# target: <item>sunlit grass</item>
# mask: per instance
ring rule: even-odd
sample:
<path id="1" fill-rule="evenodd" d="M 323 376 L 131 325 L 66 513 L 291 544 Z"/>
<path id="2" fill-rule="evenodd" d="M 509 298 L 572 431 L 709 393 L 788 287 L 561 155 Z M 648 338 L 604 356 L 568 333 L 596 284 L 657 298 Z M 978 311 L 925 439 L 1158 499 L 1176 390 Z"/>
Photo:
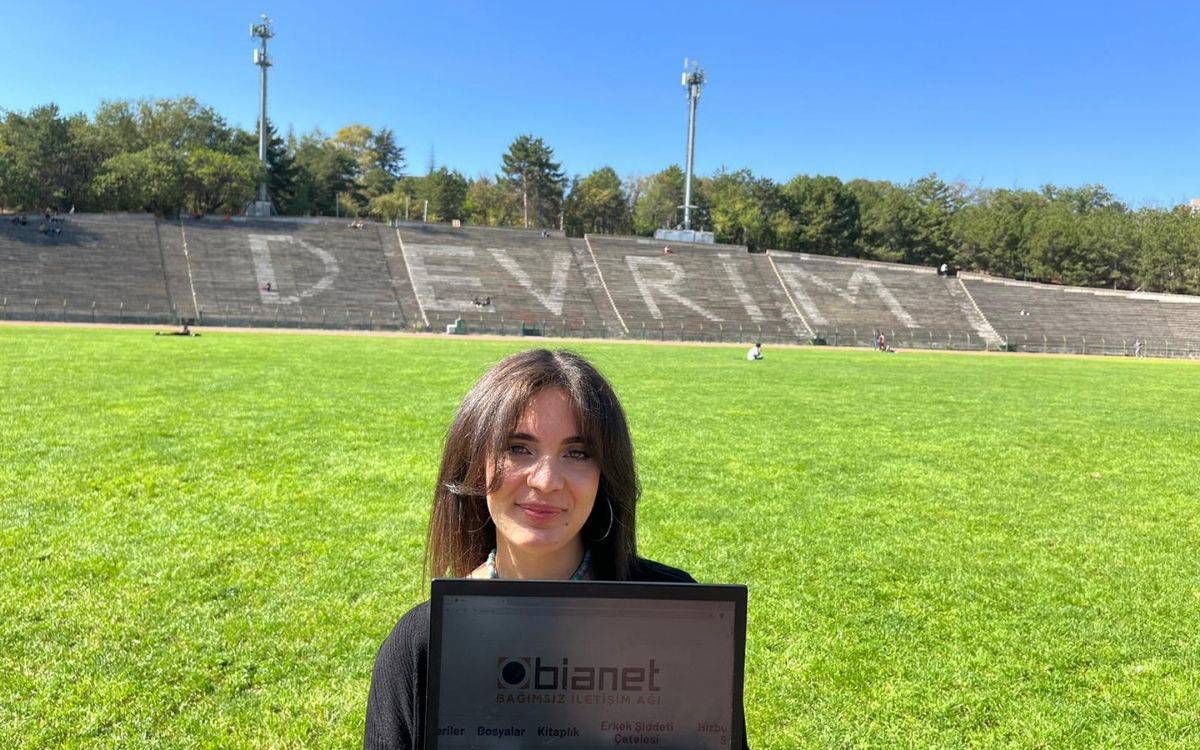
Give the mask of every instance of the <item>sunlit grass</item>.
<path id="1" fill-rule="evenodd" d="M 1200 744 L 1200 425 L 1195 406 L 1200 366 L 1173 362 L 770 349 L 759 364 L 743 361 L 743 349 L 592 344 L 576 346 L 612 378 L 630 414 L 645 493 L 638 517 L 642 552 L 712 582 L 746 582 L 751 590 L 747 709 L 753 747 L 1194 747 Z M 532 342 L 209 333 L 198 339 L 156 338 L 145 332 L 0 327 L 0 735 L 10 747 L 91 746 L 349 747 L 359 743 L 374 651 L 400 615 L 421 598 L 420 565 L 428 502 L 445 425 L 466 388 L 491 362 Z"/>

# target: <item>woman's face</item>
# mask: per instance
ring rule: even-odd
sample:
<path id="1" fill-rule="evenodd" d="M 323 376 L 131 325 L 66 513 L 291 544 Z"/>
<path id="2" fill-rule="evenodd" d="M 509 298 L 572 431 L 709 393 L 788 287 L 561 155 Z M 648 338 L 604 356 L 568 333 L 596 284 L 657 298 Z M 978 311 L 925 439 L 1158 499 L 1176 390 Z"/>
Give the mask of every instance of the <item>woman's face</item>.
<path id="1" fill-rule="evenodd" d="M 529 403 L 506 444 L 502 458 L 488 464 L 486 477 L 489 487 L 498 471 L 500 476 L 498 488 L 487 495 L 488 510 L 496 528 L 498 546 L 507 545 L 512 553 L 542 555 L 555 553 L 580 543 L 577 538 L 594 505 L 599 483 L 599 469 L 593 457 L 588 454 L 574 418 L 567 393 L 554 387 L 537 393 Z"/>

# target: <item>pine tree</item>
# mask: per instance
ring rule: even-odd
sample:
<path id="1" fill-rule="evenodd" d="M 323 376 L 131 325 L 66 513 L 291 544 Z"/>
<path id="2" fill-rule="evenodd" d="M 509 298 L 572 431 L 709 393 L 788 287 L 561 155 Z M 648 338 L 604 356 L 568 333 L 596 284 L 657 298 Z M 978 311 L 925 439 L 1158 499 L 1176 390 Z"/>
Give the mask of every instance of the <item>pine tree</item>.
<path id="1" fill-rule="evenodd" d="M 282 213 L 286 213 L 296 196 L 296 171 L 295 160 L 287 145 L 269 120 L 267 120 L 267 149 L 268 193 L 276 209 Z"/>
<path id="2" fill-rule="evenodd" d="M 538 226 L 554 226 L 561 210 L 564 189 L 567 183 L 567 179 L 559 163 L 553 161 L 553 150 L 540 138 L 536 138 L 531 135 L 521 135 L 514 140 L 502 158 L 502 171 L 511 188 L 521 196 L 523 227 L 530 228 L 531 213 L 534 221 Z"/>

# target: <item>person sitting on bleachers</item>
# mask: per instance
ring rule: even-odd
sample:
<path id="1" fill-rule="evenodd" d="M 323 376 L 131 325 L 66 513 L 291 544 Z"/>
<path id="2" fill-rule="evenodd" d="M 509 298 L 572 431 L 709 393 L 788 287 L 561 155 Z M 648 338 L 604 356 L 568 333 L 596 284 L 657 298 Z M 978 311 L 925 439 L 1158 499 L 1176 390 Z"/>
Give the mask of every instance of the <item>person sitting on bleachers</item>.
<path id="1" fill-rule="evenodd" d="M 266 292 L 272 292 L 272 286 L 271 282 L 267 282 L 261 286 L 259 290 Z"/>
<path id="2" fill-rule="evenodd" d="M 757 361 L 763 359 L 762 348 L 761 342 L 757 342 L 747 351 L 746 358 L 749 361 Z"/>
<path id="3" fill-rule="evenodd" d="M 472 300 L 474 305 L 482 308 L 487 307 L 491 305 L 490 295 L 483 298 L 476 297 Z"/>
<path id="4" fill-rule="evenodd" d="M 662 255 L 669 255 L 674 254 L 674 251 L 668 246 L 664 246 Z"/>

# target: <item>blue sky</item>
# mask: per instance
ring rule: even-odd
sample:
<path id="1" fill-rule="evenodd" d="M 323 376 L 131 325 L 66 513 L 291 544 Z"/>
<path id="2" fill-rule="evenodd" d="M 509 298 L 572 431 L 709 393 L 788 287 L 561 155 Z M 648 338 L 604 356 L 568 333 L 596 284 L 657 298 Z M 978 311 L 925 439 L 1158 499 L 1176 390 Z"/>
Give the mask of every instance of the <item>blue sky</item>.
<path id="1" fill-rule="evenodd" d="M 1131 204 L 1171 205 L 1200 195 L 1200 159 L 1196 155 L 1200 116 L 1200 3 L 1073 3 L 729 2 L 629 2 L 279 3 L 138 3 L 114 0 L 104 3 L 25 4 L 0 46 L 0 107 L 21 110 L 53 100 L 68 111 L 92 111 L 101 99 L 194 95 L 240 125 L 252 129 L 257 113 L 257 75 L 247 26 L 265 9 L 276 22 L 270 103 L 272 120 L 300 131 L 358 122 L 393 128 L 408 151 L 409 172 L 423 172 L 430 156 L 469 175 L 497 171 L 500 155 L 514 136 L 527 131 L 546 138 L 569 173 L 585 173 L 606 163 L 622 173 L 649 173 L 685 158 L 686 102 L 679 78 L 684 56 L 699 59 L 709 77 L 698 115 L 697 170 L 708 174 L 723 164 L 783 180 L 802 173 L 907 181 L 928 172 L 993 188 L 1102 183 Z"/>

